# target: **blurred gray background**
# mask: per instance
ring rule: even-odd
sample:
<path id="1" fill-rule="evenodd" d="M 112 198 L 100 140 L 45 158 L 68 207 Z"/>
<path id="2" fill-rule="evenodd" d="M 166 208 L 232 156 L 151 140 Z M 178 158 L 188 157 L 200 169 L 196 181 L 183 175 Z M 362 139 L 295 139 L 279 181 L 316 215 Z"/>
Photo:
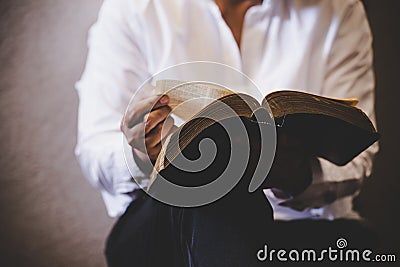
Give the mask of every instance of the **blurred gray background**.
<path id="1" fill-rule="evenodd" d="M 74 90 L 74 83 L 78 80 L 83 69 L 86 55 L 86 36 L 90 25 L 95 21 L 102 0 L 37 0 L 33 1 L 13 0 L 1 0 L 0 5 L 0 149 L 0 266 L 85 266 L 105 266 L 103 251 L 105 239 L 115 220 L 108 218 L 100 196 L 84 179 L 73 154 L 76 138 L 77 96 Z M 398 85 L 399 59 L 399 19 L 400 1 L 391 0 L 371 1 L 365 1 L 375 37 L 375 45 L 377 84 L 377 113 L 379 129 L 382 134 L 381 151 L 376 161 L 373 177 L 367 181 L 361 195 L 355 203 L 364 216 L 376 225 L 381 241 L 381 250 L 388 253 L 399 253 L 399 229 L 400 178 L 398 166 L 400 144 L 399 113 L 400 89 Z"/>
<path id="2" fill-rule="evenodd" d="M 0 62 L 0 108 L 1 123 L 0 140 L 1 144 L 0 167 L 0 266 L 53 266 L 105 266 L 103 254 L 104 241 L 114 221 L 108 218 L 99 194 L 89 185 L 83 177 L 73 154 L 76 138 L 76 124 L 78 100 L 73 84 L 79 79 L 84 66 L 86 54 L 86 38 L 89 27 L 96 19 L 102 0 L 60 0 L 10 1 L 0 0 L 1 23 Z"/>

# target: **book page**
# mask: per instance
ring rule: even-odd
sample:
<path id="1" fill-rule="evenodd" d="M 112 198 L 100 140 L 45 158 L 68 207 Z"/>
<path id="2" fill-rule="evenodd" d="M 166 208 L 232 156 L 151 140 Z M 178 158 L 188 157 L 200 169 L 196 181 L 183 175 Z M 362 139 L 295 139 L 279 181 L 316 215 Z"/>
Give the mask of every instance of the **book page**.
<path id="1" fill-rule="evenodd" d="M 357 106 L 358 102 L 359 102 L 357 98 L 330 98 L 335 101 L 346 105 L 353 106 L 353 107 Z"/>
<path id="2" fill-rule="evenodd" d="M 236 93 L 221 86 L 212 83 L 202 82 L 188 82 L 172 80 L 160 80 L 156 82 L 156 94 L 167 94 L 170 98 L 169 106 L 172 108 L 172 113 L 186 121 L 187 121 L 212 102 L 227 95 Z"/>

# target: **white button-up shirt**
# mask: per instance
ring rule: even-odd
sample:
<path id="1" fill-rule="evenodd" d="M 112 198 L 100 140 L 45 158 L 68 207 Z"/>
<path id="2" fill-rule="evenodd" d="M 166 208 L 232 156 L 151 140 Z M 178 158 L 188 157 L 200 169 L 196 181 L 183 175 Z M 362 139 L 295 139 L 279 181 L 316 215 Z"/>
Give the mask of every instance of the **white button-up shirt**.
<path id="1" fill-rule="evenodd" d="M 374 122 L 374 76 L 372 66 L 371 34 L 362 3 L 356 0 L 313 1 L 303 0 L 264 0 L 262 5 L 251 7 L 246 14 L 239 48 L 217 5 L 211 0 L 105 0 L 98 17 L 89 34 L 89 52 L 86 67 L 81 79 L 76 86 L 80 98 L 79 111 L 77 156 L 87 179 L 100 190 L 110 216 L 120 216 L 134 199 L 128 194 L 139 187 L 132 181 L 131 176 L 145 176 L 138 166 L 129 172 L 123 157 L 123 136 L 119 128 L 121 119 L 131 97 L 141 84 L 153 74 L 173 65 L 191 61 L 213 61 L 229 65 L 248 75 L 259 87 L 263 94 L 283 88 L 303 91 L 333 97 L 357 97 L 360 101 L 359 105 Z M 370 174 L 372 166 L 372 157 L 377 149 L 376 144 L 343 167 L 336 166 L 325 160 L 319 159 L 319 166 L 314 168 L 313 183 L 339 181 L 354 178 L 362 179 Z M 347 196 L 321 208 L 300 211 L 278 205 L 280 201 L 267 189 L 266 194 L 274 209 L 274 218 L 285 220 L 305 218 L 356 218 L 357 214 L 352 209 L 352 196 Z"/>

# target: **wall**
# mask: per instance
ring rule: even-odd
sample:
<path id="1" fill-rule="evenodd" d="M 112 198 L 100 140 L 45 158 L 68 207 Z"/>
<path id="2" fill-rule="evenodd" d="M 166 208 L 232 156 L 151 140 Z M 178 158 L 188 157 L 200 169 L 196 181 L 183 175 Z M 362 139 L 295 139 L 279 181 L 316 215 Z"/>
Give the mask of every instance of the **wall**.
<path id="1" fill-rule="evenodd" d="M 0 95 L 1 123 L 0 140 L 1 144 L 0 169 L 0 266 L 105 266 L 102 253 L 105 238 L 114 221 L 107 217 L 100 197 L 83 178 L 73 154 L 75 142 L 78 98 L 74 88 L 74 82 L 80 77 L 86 57 L 86 38 L 88 27 L 95 20 L 101 0 L 76 1 L 48 0 L 22 1 L 0 1 L 1 23 L 0 64 Z"/>
<path id="2" fill-rule="evenodd" d="M 367 7 L 367 11 L 374 36 L 375 64 L 376 82 L 376 112 L 378 124 L 378 129 L 382 136 L 380 142 L 380 152 L 375 161 L 374 172 L 371 178 L 366 181 L 362 192 L 359 199 L 356 203 L 360 205 L 361 213 L 376 225 L 381 241 L 382 250 L 388 252 L 397 252 L 398 258 L 400 257 L 400 248 L 399 250 L 400 236 L 398 226 L 400 223 L 399 207 L 400 203 L 400 182 L 399 163 L 400 139 L 399 110 L 400 90 L 399 86 L 400 36 L 398 28 L 400 21 L 399 11 L 400 9 L 400 1 L 386 0 L 375 1 L 371 0 L 365 1 Z"/>

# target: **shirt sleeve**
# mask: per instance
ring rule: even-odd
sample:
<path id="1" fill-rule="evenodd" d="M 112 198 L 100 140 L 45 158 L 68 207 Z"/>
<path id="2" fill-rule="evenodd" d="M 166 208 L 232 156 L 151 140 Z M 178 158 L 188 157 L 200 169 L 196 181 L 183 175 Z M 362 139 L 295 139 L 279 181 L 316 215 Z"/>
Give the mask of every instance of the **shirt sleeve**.
<path id="1" fill-rule="evenodd" d="M 126 19 L 126 8 L 121 1 L 115 1 L 105 0 L 101 8 L 97 21 L 89 31 L 88 45 L 89 51 L 85 69 L 81 79 L 76 85 L 79 97 L 78 132 L 78 139 L 75 152 L 84 173 L 91 184 L 100 190 L 110 216 L 116 216 L 121 215 L 132 200 L 129 194 L 139 187 L 132 181 L 131 176 L 145 176 L 138 166 L 130 166 L 131 174 L 125 163 L 123 152 L 123 135 L 120 129 L 120 121 L 132 95 L 149 76 L 145 58 L 142 52 L 143 48 L 139 38 L 135 38 L 140 31 L 139 25 L 135 21 L 135 17 L 130 18 L 128 23 Z"/>
<path id="2" fill-rule="evenodd" d="M 325 81 L 322 94 L 331 97 L 356 97 L 359 101 L 358 107 L 364 111 L 376 127 L 376 123 L 374 109 L 374 101 L 375 97 L 374 93 L 375 85 L 373 67 L 372 36 L 363 5 L 360 1 L 355 1 L 344 13 L 337 29 L 335 37 L 333 40 L 327 64 Z M 349 179 L 360 179 L 370 176 L 372 170 L 373 156 L 378 152 L 378 144 L 376 143 L 345 166 L 339 167 L 323 159 L 319 159 L 319 166 L 314 166 L 314 182 L 333 181 L 337 181 Z"/>
<path id="3" fill-rule="evenodd" d="M 330 97 L 356 97 L 359 101 L 358 107 L 364 111 L 376 127 L 374 108 L 374 94 L 375 84 L 373 68 L 372 36 L 363 5 L 360 1 L 355 0 L 339 15 L 332 21 L 331 28 L 335 29 L 333 36 L 327 47 L 328 55 L 323 86 L 321 94 Z M 354 195 L 358 193 L 363 179 L 371 175 L 374 155 L 378 152 L 378 143 L 375 143 L 344 166 L 338 166 L 326 160 L 319 158 L 312 161 L 313 177 L 312 187 L 320 188 L 325 191 L 318 194 L 307 195 L 308 189 L 298 197 L 293 199 L 298 202 L 306 199 L 306 203 L 300 203 L 305 210 L 301 212 L 296 211 L 293 206 L 285 207 L 279 206 L 282 200 L 278 200 L 268 189 L 266 193 L 274 208 L 274 218 L 286 220 L 288 219 L 309 217 L 333 219 L 338 217 L 358 219 L 359 215 L 353 211 L 352 202 Z M 351 180 L 358 181 L 358 183 L 346 183 Z M 334 198 L 325 198 L 326 195 L 335 196 Z M 349 195 L 342 192 L 356 192 Z M 344 188 L 349 184 L 352 188 Z M 315 203 L 319 203 L 316 208 Z"/>

